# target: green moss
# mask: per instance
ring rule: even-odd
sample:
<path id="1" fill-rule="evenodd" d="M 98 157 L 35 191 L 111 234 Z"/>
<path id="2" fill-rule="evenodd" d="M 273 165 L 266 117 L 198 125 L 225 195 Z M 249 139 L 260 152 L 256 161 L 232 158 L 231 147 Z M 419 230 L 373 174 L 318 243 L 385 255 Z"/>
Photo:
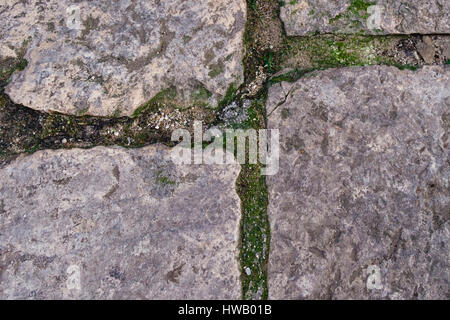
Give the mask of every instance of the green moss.
<path id="1" fill-rule="evenodd" d="M 267 72 L 270 73 L 272 72 L 274 65 L 274 53 L 270 51 L 266 53 L 263 58 L 264 67 Z"/>
<path id="2" fill-rule="evenodd" d="M 162 171 L 158 171 L 157 173 L 156 180 L 157 183 L 163 186 L 172 186 L 176 184 L 176 181 L 171 180 L 170 178 L 164 175 Z"/>
<path id="3" fill-rule="evenodd" d="M 0 62 L 0 81 L 8 81 L 8 80 L 12 74 L 16 71 L 22 71 L 27 67 L 28 63 L 27 59 L 21 58 L 12 58 L 1 61 Z"/>
<path id="4" fill-rule="evenodd" d="M 27 67 L 28 63 L 28 61 L 27 60 L 22 58 L 22 59 L 19 60 L 16 66 L 16 70 L 22 71 Z"/>
<path id="5" fill-rule="evenodd" d="M 157 94 L 151 99 L 136 109 L 131 116 L 131 118 L 135 118 L 139 116 L 141 113 L 146 112 L 153 110 L 157 107 L 158 107 L 160 103 L 165 102 L 173 102 L 177 95 L 177 91 L 175 87 L 170 87 L 161 91 Z"/>
<path id="6" fill-rule="evenodd" d="M 243 299 L 267 299 L 268 295 L 267 278 L 267 272 L 266 267 L 268 259 L 270 235 L 270 227 L 267 214 L 268 195 L 265 177 L 261 175 L 262 164 L 247 164 L 241 165 L 241 171 L 236 184 L 236 189 L 241 201 L 240 252 L 241 280 Z M 257 4 L 256 0 L 247 0 L 248 15 L 244 37 L 245 54 L 244 58 L 245 76 L 245 82 L 250 83 L 261 65 L 267 71 L 272 72 L 277 66 L 277 55 L 273 52 L 266 51 L 262 52 L 256 44 L 256 40 L 260 19 L 268 13 L 258 11 L 269 6 L 268 2 L 273 0 L 261 0 Z M 260 129 L 265 127 L 265 103 L 268 91 L 264 89 L 246 110 L 247 114 L 246 120 L 240 123 L 234 123 L 230 126 L 236 129 Z M 234 83 L 228 87 L 225 95 L 218 105 L 218 112 L 226 106 L 239 98 L 239 92 Z M 246 268 L 251 270 L 250 276 L 246 272 Z"/>
<path id="7" fill-rule="evenodd" d="M 267 265 L 270 236 L 269 222 L 267 215 L 268 194 L 264 175 L 261 177 L 261 165 L 256 165 L 246 164 L 242 166 L 240 175 L 237 184 L 237 191 L 241 198 L 242 209 L 241 232 L 241 252 L 240 256 L 242 271 L 242 290 L 244 299 L 252 299 L 260 291 L 262 299 L 267 299 L 268 295 L 267 284 L 266 265 Z M 251 270 L 251 274 L 247 275 L 245 271 L 246 267 Z"/>
<path id="8" fill-rule="evenodd" d="M 377 4 L 374 2 L 370 2 L 362 0 L 351 0 L 349 6 L 345 12 L 334 17 L 329 20 L 330 23 L 333 23 L 339 20 L 343 19 L 352 20 L 350 19 L 355 19 L 360 20 L 358 19 L 366 20 L 369 16 L 367 9 L 371 6 Z"/>
<path id="9" fill-rule="evenodd" d="M 400 37 L 389 37 L 367 36 L 350 35 L 346 36 L 330 35 L 313 36 L 298 38 L 290 38 L 285 41 L 284 49 L 280 52 L 276 58 L 278 66 L 275 70 L 293 66 L 294 67 L 326 68 L 382 64 L 384 59 L 383 54 L 392 43 L 394 41 L 400 39 Z"/>
<path id="10" fill-rule="evenodd" d="M 241 201 L 242 219 L 241 217 L 240 247 L 241 281 L 242 287 L 243 299 L 267 299 L 268 295 L 266 266 L 268 260 L 270 236 L 270 227 L 267 214 L 268 194 L 265 177 L 261 175 L 262 164 L 248 164 L 248 158 L 245 164 L 241 165 L 241 171 L 236 184 L 236 189 Z M 257 130 L 265 127 L 265 103 L 267 96 L 267 89 L 259 99 L 253 100 L 247 112 L 247 119 L 241 123 L 233 126 L 236 129 L 253 129 Z M 245 272 L 247 267 L 251 270 L 250 276 Z"/>
<path id="11" fill-rule="evenodd" d="M 38 144 L 35 144 L 25 149 L 25 153 L 31 154 L 37 151 L 38 149 Z"/>
<path id="12" fill-rule="evenodd" d="M 224 97 L 220 100 L 218 104 L 217 109 L 220 110 L 232 103 L 235 98 L 236 98 L 237 94 L 237 88 L 235 84 L 236 83 L 231 83 L 228 87 Z"/>
<path id="13" fill-rule="evenodd" d="M 267 274 L 266 269 L 269 251 L 270 233 L 270 227 L 267 214 L 268 195 L 265 177 L 261 175 L 262 164 L 247 164 L 241 165 L 241 172 L 238 179 L 236 189 L 241 201 L 242 216 L 241 221 L 240 257 L 242 294 L 244 299 L 268 299 Z M 248 13 L 244 41 L 245 50 L 244 63 L 245 83 L 252 82 L 260 67 L 264 67 L 266 72 L 274 72 L 278 67 L 278 54 L 270 51 L 262 51 L 258 45 L 258 35 L 261 31 L 260 24 L 262 17 L 267 16 L 267 12 L 261 11 L 273 7 L 271 0 L 257 0 L 247 0 Z M 234 123 L 232 128 L 241 129 L 260 129 L 265 128 L 265 102 L 267 98 L 267 86 L 253 100 L 247 111 L 246 120 L 238 124 Z M 237 98 L 237 89 L 230 85 L 224 98 L 219 104 L 219 110 Z M 277 1 L 280 6 L 285 5 L 284 1 Z M 251 270 L 250 276 L 246 272 L 246 268 Z"/>
<path id="14" fill-rule="evenodd" d="M 361 16 L 361 12 L 363 12 L 363 16 L 367 14 L 367 9 L 371 6 L 376 4 L 376 2 L 370 2 L 362 0 L 351 0 L 350 5 L 347 10 L 347 11 L 352 13 L 355 15 Z"/>

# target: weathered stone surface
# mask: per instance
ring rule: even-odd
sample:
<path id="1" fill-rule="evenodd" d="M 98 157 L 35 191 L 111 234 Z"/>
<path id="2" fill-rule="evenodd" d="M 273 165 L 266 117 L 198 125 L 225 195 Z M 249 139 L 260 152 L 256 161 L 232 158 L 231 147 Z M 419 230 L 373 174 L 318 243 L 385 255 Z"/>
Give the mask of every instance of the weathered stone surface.
<path id="1" fill-rule="evenodd" d="M 269 296 L 273 299 L 314 299 L 323 298 L 346 299 L 432 299 L 449 299 L 450 267 L 449 180 L 450 174 L 448 136 L 450 121 L 450 69 L 443 67 L 425 67 L 415 72 L 386 67 L 345 68 L 318 72 L 295 83 L 283 83 L 270 88 L 268 104 L 268 127 L 280 129 L 280 173 L 267 178 L 269 193 L 269 213 L 272 234 L 270 258 L 268 269 Z"/>
<path id="2" fill-rule="evenodd" d="M 235 182 L 241 167 L 237 164 L 230 165 L 178 166 L 172 162 L 168 148 L 158 145 L 136 150 L 98 147 L 91 150 L 44 151 L 17 160 L 0 171 L 0 299 L 110 299 L 240 299 L 240 291 L 238 259 L 238 235 L 240 215 L 240 202 L 235 190 Z"/>
<path id="3" fill-rule="evenodd" d="M 287 1 L 281 8 L 281 18 L 284 23 L 287 34 L 293 36 L 301 36 L 313 33 L 328 33 L 332 32 L 347 33 L 365 32 L 372 34 L 408 34 L 419 33 L 423 34 L 440 33 L 450 33 L 450 2 L 445 0 L 409 0 L 405 1 L 393 0 L 374 0 L 370 1 L 356 0 L 338 0 L 334 1 L 324 0 L 297 0 Z"/>
<path id="4" fill-rule="evenodd" d="M 113 114 L 129 115 L 138 107 L 166 88 L 175 87 L 178 91 L 178 102 L 187 106 L 199 100 L 214 106 L 232 82 L 239 84 L 243 80 L 242 55 L 242 38 L 246 17 L 246 0 L 211 0 L 207 1 L 187 0 L 158 0 L 72 1 L 66 0 L 32 1 L 7 0 L 0 3 L 0 19 L 2 23 L 0 34 L 0 59 L 17 56 L 21 50 L 26 50 L 25 58 L 30 63 L 24 71 L 13 75 L 12 80 L 6 90 L 13 101 L 36 109 L 69 113 L 82 112 L 93 115 L 107 116 Z M 81 24 L 77 25 L 77 11 L 71 8 L 79 8 Z"/>

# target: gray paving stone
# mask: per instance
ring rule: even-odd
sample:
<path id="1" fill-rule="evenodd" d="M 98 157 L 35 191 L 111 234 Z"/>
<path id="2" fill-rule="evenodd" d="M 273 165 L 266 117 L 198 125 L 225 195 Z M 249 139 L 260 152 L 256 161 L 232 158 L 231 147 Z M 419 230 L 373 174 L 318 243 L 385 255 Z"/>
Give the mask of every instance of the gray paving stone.
<path id="1" fill-rule="evenodd" d="M 19 159 L 0 170 L 0 299 L 239 299 L 241 295 L 239 276 L 238 249 L 240 214 L 240 201 L 235 190 L 235 183 L 241 167 L 237 164 L 225 165 L 174 165 L 168 148 L 156 145 L 136 150 L 98 147 L 91 150 L 42 151 Z"/>
<path id="2" fill-rule="evenodd" d="M 333 69 L 312 74 L 292 83 L 281 83 L 270 88 L 268 104 L 268 127 L 280 129 L 280 173 L 267 177 L 269 192 L 268 212 L 271 225 L 271 249 L 268 267 L 269 296 L 274 299 L 449 299 L 450 262 L 450 210 L 449 180 L 450 176 L 448 134 L 450 122 L 450 67 L 425 67 L 414 72 L 385 66 Z"/>

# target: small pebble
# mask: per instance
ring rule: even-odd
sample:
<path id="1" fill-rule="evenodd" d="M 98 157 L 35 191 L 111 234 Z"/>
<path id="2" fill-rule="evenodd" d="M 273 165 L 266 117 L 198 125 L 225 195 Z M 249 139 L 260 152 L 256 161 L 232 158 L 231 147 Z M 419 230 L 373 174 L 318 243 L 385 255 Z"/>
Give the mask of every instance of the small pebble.
<path id="1" fill-rule="evenodd" d="M 248 276 L 252 275 L 251 274 L 251 269 L 247 267 L 246 269 L 245 267 L 245 271 Z"/>

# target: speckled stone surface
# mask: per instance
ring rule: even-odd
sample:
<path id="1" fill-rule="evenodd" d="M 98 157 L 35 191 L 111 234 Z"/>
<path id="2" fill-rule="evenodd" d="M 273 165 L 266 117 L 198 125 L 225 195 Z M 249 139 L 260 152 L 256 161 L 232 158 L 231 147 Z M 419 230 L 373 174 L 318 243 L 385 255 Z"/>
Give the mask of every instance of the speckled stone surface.
<path id="1" fill-rule="evenodd" d="M 235 190 L 235 183 L 241 167 L 236 163 L 228 165 L 197 165 L 181 166 L 172 162 L 169 149 L 158 144 L 138 150 L 99 147 L 89 150 L 78 149 L 40 152 L 18 159 L 0 171 L 0 299 L 237 299 L 241 297 L 239 276 L 238 253 L 240 202 Z"/>
<path id="2" fill-rule="evenodd" d="M 137 108 L 166 88 L 177 88 L 176 102 L 180 105 L 189 106 L 200 101 L 215 106 L 232 82 L 239 86 L 243 79 L 242 52 L 242 41 L 246 18 L 246 0 L 240 0 L 150 0 L 78 1 L 60 0 L 38 1 L 3 0 L 0 4 L 0 19 L 2 26 L 0 33 L 0 60 L 16 56 L 24 50 L 28 65 L 24 71 L 15 73 L 6 91 L 13 101 L 35 109 L 73 114 L 79 113 L 102 116 L 129 115 Z"/>
<path id="3" fill-rule="evenodd" d="M 297 0 L 287 1 L 281 8 L 281 18 L 284 23 L 287 34 L 291 36 L 302 36 L 315 33 L 353 33 L 386 34 L 410 34 L 419 33 L 423 34 L 450 33 L 450 2 L 446 0 L 374 0 L 370 1 L 358 0 L 337 0 L 333 1 L 325 0 Z"/>
<path id="4" fill-rule="evenodd" d="M 269 205 L 268 210 L 271 226 L 271 247 L 268 269 L 269 296 L 274 299 L 449 299 L 450 267 L 449 180 L 450 176 L 448 134 L 450 122 L 450 67 L 425 67 L 414 72 L 393 67 L 379 66 L 375 67 L 332 69 L 311 74 L 293 83 L 281 83 L 271 87 L 267 104 L 269 128 L 278 128 L 280 132 L 280 171 L 278 175 L 267 177 L 269 192 Z"/>

